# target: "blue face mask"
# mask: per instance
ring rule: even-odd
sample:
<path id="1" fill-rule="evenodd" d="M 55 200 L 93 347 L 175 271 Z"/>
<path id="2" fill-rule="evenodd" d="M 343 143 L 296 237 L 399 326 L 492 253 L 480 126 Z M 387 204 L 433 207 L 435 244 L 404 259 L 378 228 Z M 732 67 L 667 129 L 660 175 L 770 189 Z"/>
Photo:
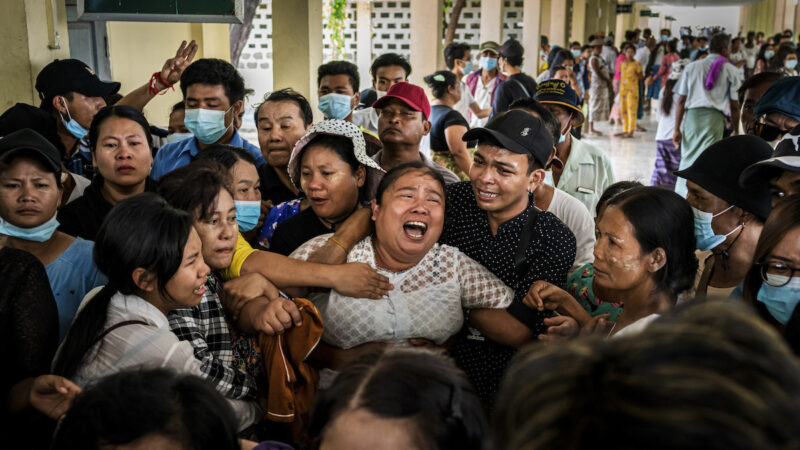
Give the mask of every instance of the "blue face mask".
<path id="1" fill-rule="evenodd" d="M 193 137 L 193 133 L 174 133 L 167 136 L 167 143 L 173 143 L 182 141 L 189 138 Z"/>
<path id="2" fill-rule="evenodd" d="M 698 48 L 700 49 L 698 50 L 702 51 L 706 51 L 708 50 L 708 46 L 703 46 Z"/>
<path id="3" fill-rule="evenodd" d="M 225 134 L 230 125 L 225 126 L 225 115 L 230 109 L 224 111 L 196 108 L 194 109 L 186 109 L 184 123 L 187 129 L 201 142 L 208 145 L 215 143 Z"/>
<path id="4" fill-rule="evenodd" d="M 561 134 L 558 142 L 559 144 L 565 142 L 566 138 L 566 134 Z"/>
<path id="5" fill-rule="evenodd" d="M 772 286 L 763 281 L 757 296 L 757 300 L 765 305 L 770 314 L 780 323 L 785 325 L 791 317 L 796 307 L 800 301 L 800 277 L 793 277 L 786 285 L 779 287 Z"/>
<path id="6" fill-rule="evenodd" d="M 581 54 L 581 50 L 579 49 L 572 49 L 571 52 L 574 58 L 579 58 Z"/>
<path id="7" fill-rule="evenodd" d="M 82 139 L 88 134 L 88 130 L 80 125 L 79 123 L 72 118 L 68 108 L 65 101 L 62 97 L 62 101 L 66 110 L 69 120 L 70 121 L 66 121 L 60 113 L 59 114 L 62 122 L 65 127 L 72 135 L 78 139 Z"/>
<path id="8" fill-rule="evenodd" d="M 490 71 L 496 68 L 497 66 L 497 59 L 491 57 L 484 56 L 479 59 L 480 65 L 483 70 Z"/>
<path id="9" fill-rule="evenodd" d="M 766 52 L 765 50 L 764 56 L 766 59 L 770 59 L 774 57 L 775 53 L 773 50 L 767 50 Z"/>
<path id="10" fill-rule="evenodd" d="M 664 42 L 668 41 L 669 37 L 668 35 L 661 35 L 660 38 L 662 42 Z"/>
<path id="11" fill-rule="evenodd" d="M 51 238 L 59 225 L 55 214 L 50 220 L 38 226 L 31 228 L 24 228 L 18 227 L 0 218 L 0 235 L 5 235 L 31 241 L 40 242 L 44 242 Z"/>
<path id="12" fill-rule="evenodd" d="M 261 203 L 258 201 L 247 201 L 235 200 L 236 216 L 239 229 L 242 232 L 250 231 L 256 227 L 261 214 Z"/>
<path id="13" fill-rule="evenodd" d="M 694 218 L 694 230 L 697 243 L 697 249 L 703 251 L 707 251 L 716 247 L 725 241 L 727 237 L 739 229 L 741 225 L 725 235 L 719 235 L 715 234 L 711 225 L 713 218 L 725 213 L 734 207 L 733 205 L 719 213 L 715 214 L 702 211 L 692 207 Z"/>
<path id="14" fill-rule="evenodd" d="M 473 68 L 473 64 L 472 61 L 464 61 L 465 63 L 465 65 L 463 69 L 463 74 L 467 74 L 472 72 Z"/>
<path id="15" fill-rule="evenodd" d="M 322 112 L 326 119 L 332 119 L 343 120 L 351 113 L 351 97 L 346 95 L 334 93 L 330 93 L 323 96 L 319 99 L 318 109 Z"/>
<path id="16" fill-rule="evenodd" d="M 547 170 L 546 172 L 545 170 L 545 176 L 543 182 L 543 183 L 548 185 L 551 186 L 555 186 L 555 184 L 552 171 L 551 170 Z"/>
<path id="17" fill-rule="evenodd" d="M 786 68 L 792 70 L 790 69 L 795 69 L 796 65 L 797 66 L 798 61 L 797 59 L 793 59 L 791 60 L 787 60 L 785 63 Z"/>

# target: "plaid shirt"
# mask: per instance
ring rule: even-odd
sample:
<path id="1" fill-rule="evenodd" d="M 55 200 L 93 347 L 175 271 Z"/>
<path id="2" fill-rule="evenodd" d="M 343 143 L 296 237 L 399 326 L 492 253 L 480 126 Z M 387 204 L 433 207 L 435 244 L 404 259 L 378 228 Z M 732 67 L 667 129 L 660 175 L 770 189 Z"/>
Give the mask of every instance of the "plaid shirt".
<path id="1" fill-rule="evenodd" d="M 194 307 L 177 309 L 170 312 L 169 321 L 172 332 L 181 340 L 189 341 L 194 349 L 194 355 L 201 363 L 201 369 L 206 379 L 212 382 L 219 392 L 231 399 L 255 399 L 256 389 L 255 381 L 250 375 L 234 366 L 231 336 L 219 297 L 222 286 L 221 278 L 215 273 L 211 273 L 206 284 L 206 291 L 200 303 Z"/>

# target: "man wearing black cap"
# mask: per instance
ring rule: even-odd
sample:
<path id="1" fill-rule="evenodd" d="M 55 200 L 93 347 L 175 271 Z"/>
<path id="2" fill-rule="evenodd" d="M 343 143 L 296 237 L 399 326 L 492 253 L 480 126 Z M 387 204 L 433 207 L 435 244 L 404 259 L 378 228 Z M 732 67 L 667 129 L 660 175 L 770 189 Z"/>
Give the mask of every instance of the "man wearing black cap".
<path id="1" fill-rule="evenodd" d="M 699 264 L 699 274 L 695 281 L 693 296 L 698 297 L 728 298 L 743 281 L 753 262 L 755 249 L 764 223 L 771 211 L 769 193 L 765 185 L 745 190 L 739 184 L 740 175 L 748 166 L 768 158 L 772 149 L 763 139 L 748 135 L 727 137 L 704 150 L 693 164 L 685 169 L 674 173 L 685 180 L 688 191 L 686 199 L 693 208 L 697 249 L 702 253 L 698 254 Z"/>
<path id="2" fill-rule="evenodd" d="M 440 242 L 454 246 L 489 269 L 515 291 L 515 300 L 507 310 L 474 310 L 468 318 L 469 330 L 450 348 L 457 363 L 470 377 L 484 401 L 492 401 L 506 365 L 516 348 L 547 331 L 547 326 L 561 325 L 560 318 L 553 318 L 525 306 L 521 301 L 534 281 L 544 280 L 562 287 L 576 255 L 576 240 L 570 229 L 552 214 L 535 208 L 532 192 L 543 182 L 545 174 L 543 169 L 553 149 L 552 138 L 541 120 L 522 110 L 512 110 L 492 118 L 485 128 L 477 128 L 465 133 L 464 140 L 478 140 L 470 175 L 471 181 L 452 184 L 447 187 L 445 226 Z"/>
<path id="3" fill-rule="evenodd" d="M 66 169 L 71 173 L 92 178 L 94 171 L 92 165 L 91 154 L 86 137 L 94 115 L 106 105 L 106 98 L 118 92 L 121 83 L 101 81 L 90 67 L 77 59 L 55 60 L 44 67 L 37 77 L 35 86 L 41 101 L 40 108 L 48 114 L 51 120 L 42 119 L 40 123 L 26 126 L 41 131 L 62 152 Z M 190 64 L 197 50 L 197 44 L 193 41 L 187 45 L 184 40 L 174 57 L 167 60 L 161 70 L 153 75 L 148 83 L 131 92 L 117 103 L 131 106 L 140 110 L 158 93 L 177 83 L 184 68 Z M 4 120 L 12 121 L 14 117 L 24 113 L 28 105 L 17 104 L 3 114 Z M 15 131 L 0 123 L 3 134 Z M 50 139 L 52 135 L 58 136 L 58 140 Z"/>
<path id="4" fill-rule="evenodd" d="M 556 157 L 562 164 L 553 166 L 553 179 L 555 186 L 581 201 L 590 212 L 594 212 L 598 200 L 607 187 L 614 183 L 614 176 L 610 160 L 600 149 L 585 143 L 571 135 L 571 129 L 582 126 L 584 119 L 583 113 L 578 104 L 578 97 L 574 90 L 563 80 L 549 80 L 538 85 L 535 99 L 553 113 L 561 124 L 561 136 L 556 146 Z"/>
<path id="5" fill-rule="evenodd" d="M 510 39 L 499 48 L 498 67 L 499 71 L 508 77 L 505 81 L 498 86 L 496 90 L 493 106 L 492 117 L 508 110 L 509 105 L 515 100 L 520 98 L 531 97 L 536 93 L 536 83 L 534 79 L 521 71 L 521 66 L 523 62 L 524 49 L 518 40 Z"/>
<path id="6" fill-rule="evenodd" d="M 777 145 L 770 158 L 756 163 L 752 165 L 743 171 L 739 180 L 741 186 L 750 189 L 768 186 L 771 198 L 771 204 L 774 209 L 788 195 L 800 194 L 800 126 L 796 126 Z"/>

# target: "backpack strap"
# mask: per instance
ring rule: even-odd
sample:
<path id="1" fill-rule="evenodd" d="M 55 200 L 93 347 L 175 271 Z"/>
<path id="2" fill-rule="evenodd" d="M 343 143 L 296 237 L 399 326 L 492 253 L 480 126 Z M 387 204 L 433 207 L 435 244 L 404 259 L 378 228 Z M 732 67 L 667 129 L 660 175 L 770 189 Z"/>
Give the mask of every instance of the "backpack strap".
<path id="1" fill-rule="evenodd" d="M 113 325 L 106 329 L 97 336 L 91 345 L 93 346 L 104 339 L 104 337 L 113 331 L 121 327 L 134 324 L 147 325 L 149 324 L 145 321 L 139 320 L 127 320 L 129 321 L 124 321 Z"/>
<path id="2" fill-rule="evenodd" d="M 527 268 L 525 264 L 527 251 L 531 243 L 534 227 L 542 212 L 543 211 L 534 206 L 528 210 L 528 217 L 523 225 L 517 249 L 514 256 L 514 268 L 518 277 L 522 278 L 525 274 Z"/>

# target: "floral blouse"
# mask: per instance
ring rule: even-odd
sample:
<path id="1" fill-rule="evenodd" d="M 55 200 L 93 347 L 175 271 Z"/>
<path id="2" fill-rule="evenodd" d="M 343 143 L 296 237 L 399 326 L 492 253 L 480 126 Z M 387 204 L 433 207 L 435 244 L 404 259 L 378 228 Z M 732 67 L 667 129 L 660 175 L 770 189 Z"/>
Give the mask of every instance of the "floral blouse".
<path id="1" fill-rule="evenodd" d="M 616 322 L 618 316 L 623 310 L 623 303 L 606 302 L 596 297 L 593 291 L 592 286 L 594 279 L 594 272 L 593 265 L 590 263 L 579 268 L 569 275 L 567 280 L 566 289 L 591 316 L 595 316 L 603 314 L 609 314 L 611 322 Z"/>

